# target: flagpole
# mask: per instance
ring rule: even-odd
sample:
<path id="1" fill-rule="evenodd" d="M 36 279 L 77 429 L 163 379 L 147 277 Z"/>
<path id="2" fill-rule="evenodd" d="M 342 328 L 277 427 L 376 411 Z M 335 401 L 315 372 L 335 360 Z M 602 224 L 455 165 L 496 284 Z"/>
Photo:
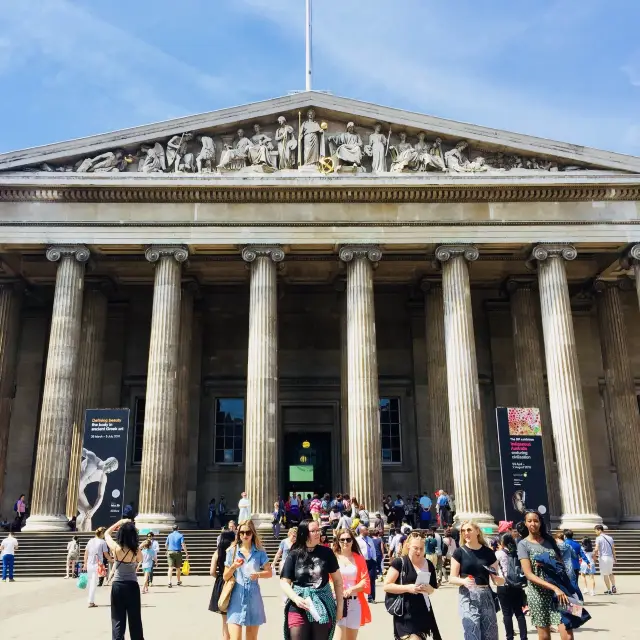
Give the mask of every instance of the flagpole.
<path id="1" fill-rule="evenodd" d="M 312 0 L 306 0 L 306 91 L 312 91 Z"/>

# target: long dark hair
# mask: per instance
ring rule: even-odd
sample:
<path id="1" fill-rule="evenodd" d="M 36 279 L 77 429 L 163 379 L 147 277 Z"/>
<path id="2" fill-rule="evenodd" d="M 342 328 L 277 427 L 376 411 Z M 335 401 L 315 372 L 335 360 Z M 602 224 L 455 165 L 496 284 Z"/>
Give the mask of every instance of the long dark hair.
<path id="1" fill-rule="evenodd" d="M 310 536 L 309 525 L 314 521 L 306 518 L 298 524 L 296 541 L 293 544 L 290 550 L 290 555 L 294 555 L 299 556 L 304 559 L 308 556 L 307 543 Z"/>
<path id="2" fill-rule="evenodd" d="M 235 540 L 235 535 L 233 531 L 222 531 L 220 538 L 220 542 L 217 548 L 217 552 L 218 554 L 216 568 L 217 575 L 222 575 L 224 568 L 227 551 L 231 545 Z"/>
<path id="3" fill-rule="evenodd" d="M 137 553 L 139 546 L 139 542 L 138 533 L 134 523 L 132 522 L 126 522 L 118 529 L 116 540 L 121 549 L 126 549 L 132 551 L 133 553 Z"/>
<path id="4" fill-rule="evenodd" d="M 517 556 L 517 549 L 515 541 L 513 537 L 510 533 L 504 533 L 500 539 L 500 543 L 504 548 L 510 556 L 515 557 Z"/>
<path id="5" fill-rule="evenodd" d="M 585 553 L 589 553 L 593 551 L 593 545 L 591 540 L 589 537 L 585 537 L 582 541 L 582 546 L 585 552 Z"/>
<path id="6" fill-rule="evenodd" d="M 541 537 L 549 543 L 550 543 L 553 549 L 556 554 L 556 559 L 560 561 L 562 560 L 562 554 L 560 551 L 556 541 L 552 535 L 548 531 L 545 520 L 539 511 L 531 509 L 525 510 L 525 525 L 527 516 L 531 514 L 535 514 L 540 522 L 540 527 L 539 532 Z"/>

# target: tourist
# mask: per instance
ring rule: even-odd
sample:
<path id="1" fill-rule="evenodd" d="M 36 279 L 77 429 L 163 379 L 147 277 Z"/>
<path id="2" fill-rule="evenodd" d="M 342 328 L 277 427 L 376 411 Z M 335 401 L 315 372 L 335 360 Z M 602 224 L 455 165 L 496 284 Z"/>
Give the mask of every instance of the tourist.
<path id="1" fill-rule="evenodd" d="M 359 503 L 358 508 L 358 517 L 360 521 L 360 526 L 364 525 L 368 528 L 370 525 L 370 517 L 369 513 L 364 504 Z"/>
<path id="2" fill-rule="evenodd" d="M 562 561 L 567 575 L 573 584 L 577 585 L 577 576 L 574 572 L 574 561 L 575 553 L 572 547 L 566 543 L 563 531 L 557 531 L 553 536 L 562 556 Z"/>
<path id="3" fill-rule="evenodd" d="M 450 572 L 451 559 L 458 546 L 453 534 L 453 529 L 450 527 L 445 530 L 445 535 L 443 539 L 443 546 L 446 551 L 445 551 L 443 559 L 443 582 L 447 582 L 447 568 Z"/>
<path id="4" fill-rule="evenodd" d="M 474 521 L 466 521 L 461 526 L 461 533 L 463 537 L 463 544 L 452 554 L 450 584 L 459 585 L 459 609 L 462 621 L 464 640 L 498 640 L 498 627 L 493 593 L 489 585 L 490 579 L 497 587 L 504 584 L 504 578 L 498 576 L 498 565 L 496 556 L 487 544 L 479 527 Z"/>
<path id="5" fill-rule="evenodd" d="M 436 532 L 436 528 L 431 528 L 427 534 L 425 541 L 425 555 L 435 567 L 438 586 L 440 586 L 442 582 L 442 566 L 443 562 L 442 551 L 442 539 Z"/>
<path id="6" fill-rule="evenodd" d="M 517 547 L 515 541 L 510 533 L 503 533 L 499 541 L 499 548 L 496 554 L 500 574 L 505 580 L 505 584 L 496 588 L 503 617 L 503 622 L 507 640 L 514 640 L 513 616 L 515 616 L 518 625 L 520 640 L 526 640 L 528 636 L 526 619 L 523 611 L 526 604 L 525 590 L 526 582 L 517 555 Z"/>
<path id="7" fill-rule="evenodd" d="M 104 568 L 103 563 L 106 559 L 107 563 L 111 560 L 108 545 L 105 541 L 105 527 L 99 527 L 95 532 L 95 536 L 88 541 L 85 547 L 83 562 L 83 571 L 87 571 L 88 585 L 88 604 L 89 608 L 93 608 L 97 606 L 95 603 L 95 593 L 98 580 L 98 573 L 101 566 Z"/>
<path id="8" fill-rule="evenodd" d="M 585 589 L 584 593 L 592 596 L 596 596 L 595 589 L 595 563 L 593 556 L 594 547 L 590 538 L 586 537 L 582 540 L 581 548 L 586 559 L 581 561 L 580 568 L 580 574 L 582 575 Z"/>
<path id="9" fill-rule="evenodd" d="M 374 519 L 373 528 L 374 529 L 380 532 L 384 532 L 384 525 L 385 527 L 384 521 L 379 511 L 376 511 L 374 515 Z"/>
<path id="10" fill-rule="evenodd" d="M 438 492 L 438 497 L 436 503 L 437 513 L 439 518 L 440 526 L 443 528 L 447 528 L 449 521 L 449 515 L 450 505 L 448 496 L 444 490 L 440 489 Z"/>
<path id="11" fill-rule="evenodd" d="M 424 538 L 417 532 L 412 532 L 407 538 L 400 557 L 393 560 L 387 573 L 384 584 L 384 590 L 387 596 L 400 596 L 402 600 L 402 615 L 393 615 L 394 640 L 433 638 L 431 640 L 441 640 L 441 638 L 429 596 L 438 588 L 433 564 L 425 556 Z M 428 572 L 428 584 L 422 581 L 418 582 L 418 576 L 424 572 Z"/>
<path id="12" fill-rule="evenodd" d="M 222 636 L 223 640 L 230 640 L 229 632 L 227 624 L 227 613 L 219 610 L 218 604 L 224 583 L 224 574 L 226 555 L 228 549 L 235 540 L 236 536 L 234 532 L 228 531 L 224 531 L 221 535 L 220 542 L 212 557 L 210 568 L 210 575 L 216 578 L 215 580 L 209 605 L 209 610 L 221 614 L 222 626 Z"/>
<path id="13" fill-rule="evenodd" d="M 383 511 L 384 515 L 389 523 L 391 524 L 392 520 L 393 508 L 393 502 L 390 494 L 385 497 L 383 495 L 382 507 L 383 505 Z"/>
<path id="14" fill-rule="evenodd" d="M 179 530 L 179 526 L 175 524 L 171 533 L 167 537 L 165 543 L 165 548 L 167 553 L 168 567 L 168 587 L 172 589 L 172 576 L 174 568 L 176 575 L 177 586 L 182 586 L 181 575 L 183 559 L 183 551 L 188 561 L 189 557 L 187 548 L 185 543 L 183 534 Z"/>
<path id="15" fill-rule="evenodd" d="M 580 543 L 574 540 L 574 534 L 572 530 L 568 529 L 564 529 L 563 531 L 565 543 L 572 548 L 573 552 L 572 557 L 572 567 L 575 578 L 575 584 L 577 588 L 578 586 L 581 562 L 585 561 L 589 564 L 589 559 L 585 554 Z"/>
<path id="16" fill-rule="evenodd" d="M 291 527 L 287 533 L 287 537 L 281 541 L 277 552 L 273 562 L 273 566 L 278 568 L 281 574 L 282 568 L 291 549 L 296 540 L 297 532 L 297 527 Z"/>
<path id="17" fill-rule="evenodd" d="M 353 519 L 351 518 L 350 511 L 344 510 L 338 522 L 337 527 L 341 529 L 348 528 L 353 528 Z"/>
<path id="18" fill-rule="evenodd" d="M 405 514 L 404 509 L 404 501 L 399 493 L 398 493 L 396 499 L 393 503 L 393 516 L 396 529 L 400 529 L 402 524 L 403 519 Z"/>
<path id="19" fill-rule="evenodd" d="M 157 557 L 153 546 L 153 542 L 151 539 L 147 538 L 140 547 L 142 556 L 141 566 L 144 576 L 144 582 L 142 592 L 144 594 L 148 593 L 150 582 L 154 567 L 157 562 Z"/>
<path id="20" fill-rule="evenodd" d="M 375 602 L 375 584 L 377 571 L 376 552 L 373 540 L 369 535 L 369 531 L 368 526 L 360 525 L 359 535 L 357 539 L 362 555 L 366 562 L 367 568 L 369 575 L 371 585 L 368 600 L 371 604 Z"/>
<path id="21" fill-rule="evenodd" d="M 238 503 L 238 511 L 239 509 L 238 518 L 238 524 L 251 519 L 251 514 L 250 501 L 245 490 L 241 494 L 241 498 Z"/>
<path id="22" fill-rule="evenodd" d="M 338 529 L 334 539 L 333 550 L 336 555 L 342 580 L 344 609 L 342 618 L 336 628 L 337 640 L 356 640 L 360 627 L 371 622 L 371 613 L 365 595 L 369 595 L 371 586 L 369 573 L 366 561 L 361 553 L 359 543 L 351 529 Z"/>
<path id="23" fill-rule="evenodd" d="M 430 528 L 431 517 L 431 513 L 432 501 L 427 492 L 423 492 L 423 496 L 419 500 L 420 514 L 420 528 L 425 530 Z"/>
<path id="24" fill-rule="evenodd" d="M 212 498 L 209 503 L 208 511 L 209 523 L 209 529 L 213 529 L 215 525 L 216 507 L 216 502 L 215 498 Z"/>
<path id="25" fill-rule="evenodd" d="M 21 529 L 24 523 L 26 513 L 26 509 L 25 494 L 21 494 L 19 498 L 16 502 L 14 506 L 14 510 L 16 514 L 16 519 Z"/>
<path id="26" fill-rule="evenodd" d="M 67 544 L 67 552 L 65 570 L 65 579 L 70 578 L 70 572 L 72 577 L 76 577 L 76 566 L 79 556 L 79 540 L 78 536 L 74 536 Z"/>
<path id="27" fill-rule="evenodd" d="M 226 518 L 226 509 L 227 511 L 225 496 L 221 495 L 218 505 L 218 509 L 217 510 L 221 528 L 225 528 Z"/>
<path id="28" fill-rule="evenodd" d="M 605 595 L 617 594 L 617 590 L 615 582 L 615 577 L 613 573 L 613 567 L 617 559 L 614 542 L 612 537 L 604 533 L 604 527 L 600 525 L 595 526 L 596 537 L 596 543 L 593 558 L 598 563 L 600 574 L 604 579 L 606 588 Z"/>
<path id="29" fill-rule="evenodd" d="M 111 602 L 112 640 L 124 640 L 128 620 L 130 640 L 144 640 L 141 616 L 141 597 L 136 572 L 138 566 L 142 561 L 142 554 L 138 546 L 138 534 L 135 524 L 128 519 L 122 519 L 107 529 L 105 536 L 106 541 L 114 556 L 114 574 L 112 579 Z M 117 531 L 116 540 L 112 536 Z"/>
<path id="30" fill-rule="evenodd" d="M 305 509 L 308 509 L 312 519 L 318 522 L 320 521 L 320 515 L 322 508 L 322 503 L 319 497 L 318 493 L 315 493 L 312 499 L 308 503 L 305 503 Z"/>
<path id="31" fill-rule="evenodd" d="M 527 600 L 530 610 L 532 624 L 537 628 L 539 640 L 551 640 L 551 626 L 557 627 L 562 640 L 574 640 L 573 630 L 568 630 L 561 622 L 561 615 L 553 599 L 554 593 L 560 605 L 568 605 L 568 598 L 563 590 L 545 579 L 542 564 L 536 559 L 546 553 L 553 560 L 562 563 L 562 555 L 553 537 L 547 532 L 546 525 L 541 515 L 536 511 L 528 511 L 525 515 L 525 524 L 529 534 L 518 542 L 517 549 L 522 569 L 528 581 L 527 594 Z"/>
<path id="32" fill-rule="evenodd" d="M 391 530 L 390 528 L 388 550 L 389 560 L 395 557 L 400 557 L 402 552 L 402 547 L 406 537 L 401 531 L 392 528 Z"/>
<path id="33" fill-rule="evenodd" d="M 274 509 L 272 515 L 272 530 L 274 538 L 279 539 L 282 524 L 282 520 L 284 516 L 283 512 L 278 501 L 274 502 Z"/>
<path id="34" fill-rule="evenodd" d="M 332 529 L 336 529 L 338 527 L 338 523 L 340 519 L 340 512 L 335 504 L 331 506 L 329 517 L 329 525 Z"/>
<path id="35" fill-rule="evenodd" d="M 265 610 L 258 580 L 272 577 L 270 562 L 257 533 L 254 524 L 250 519 L 240 522 L 235 542 L 227 549 L 223 577 L 226 582 L 233 576 L 236 581 L 232 591 L 227 610 L 227 624 L 231 640 L 242 640 L 242 628 L 246 628 L 246 640 L 256 640 L 258 633 L 258 627 L 266 622 Z"/>
<path id="36" fill-rule="evenodd" d="M 233 520 L 229 520 L 226 530 L 230 531 L 234 533 L 234 537 L 237 530 L 237 525 L 235 521 Z M 218 535 L 216 544 L 219 545 L 221 541 L 222 533 Z M 223 533 L 225 529 L 223 527 Z"/>
<path id="37" fill-rule="evenodd" d="M 2 582 L 6 582 L 8 577 L 9 582 L 14 582 L 15 551 L 19 548 L 19 544 L 14 534 L 15 527 L 12 523 L 9 528 L 8 536 L 0 543 L 0 557 L 2 564 Z"/>
<path id="38" fill-rule="evenodd" d="M 155 538 L 154 532 L 151 531 L 147 533 L 147 539 L 151 541 L 151 548 L 153 549 L 155 556 L 155 561 L 154 565 L 152 569 L 149 573 L 149 586 L 152 586 L 153 582 L 154 574 L 155 569 L 158 567 L 159 557 L 160 550 L 158 541 Z"/>
<path id="39" fill-rule="evenodd" d="M 310 520 L 303 520 L 299 526 L 296 540 L 283 567 L 280 579 L 281 588 L 288 598 L 285 608 L 285 640 L 327 640 L 333 636 L 336 623 L 341 620 L 343 611 L 343 586 L 337 558 L 332 550 L 319 544 L 320 532 L 318 523 Z M 335 599 L 329 584 L 330 578 L 333 583 Z"/>
<path id="40" fill-rule="evenodd" d="M 376 570 L 376 577 L 382 579 L 383 571 L 383 562 L 386 551 L 386 546 L 383 537 L 384 528 L 378 529 L 374 528 L 371 532 L 372 537 L 375 550 Z"/>

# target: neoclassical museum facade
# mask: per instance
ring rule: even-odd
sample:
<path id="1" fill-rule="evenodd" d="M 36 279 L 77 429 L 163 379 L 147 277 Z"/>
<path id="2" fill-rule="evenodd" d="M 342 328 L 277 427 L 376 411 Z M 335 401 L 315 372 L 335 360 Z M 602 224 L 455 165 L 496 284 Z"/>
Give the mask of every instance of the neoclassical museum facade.
<path id="1" fill-rule="evenodd" d="M 246 489 L 255 515 L 267 521 L 275 498 L 291 491 L 347 491 L 374 511 L 384 494 L 447 490 L 455 495 L 458 514 L 486 523 L 503 518 L 495 407 L 540 407 L 551 515 L 576 528 L 601 523 L 640 527 L 640 159 L 378 106 L 312 91 L 254 104 L 0 155 L 0 513 L 7 519 L 19 494 L 26 493 L 31 509 L 27 530 L 61 530 L 76 510 L 85 408 L 130 408 L 124 497 L 139 510 L 138 522 L 163 529 L 175 522 L 205 525 L 209 500 L 224 494 L 231 508 Z"/>

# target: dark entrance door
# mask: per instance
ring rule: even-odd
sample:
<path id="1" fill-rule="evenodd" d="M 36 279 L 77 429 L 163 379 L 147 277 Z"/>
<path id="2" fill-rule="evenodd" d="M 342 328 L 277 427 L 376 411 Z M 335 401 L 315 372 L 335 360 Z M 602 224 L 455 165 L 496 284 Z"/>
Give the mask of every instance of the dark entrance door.
<path id="1" fill-rule="evenodd" d="M 327 432 L 291 432 L 284 434 L 284 492 L 286 496 L 292 492 L 301 493 L 304 497 L 308 493 L 317 492 L 321 495 L 326 492 L 331 492 L 331 434 Z"/>

